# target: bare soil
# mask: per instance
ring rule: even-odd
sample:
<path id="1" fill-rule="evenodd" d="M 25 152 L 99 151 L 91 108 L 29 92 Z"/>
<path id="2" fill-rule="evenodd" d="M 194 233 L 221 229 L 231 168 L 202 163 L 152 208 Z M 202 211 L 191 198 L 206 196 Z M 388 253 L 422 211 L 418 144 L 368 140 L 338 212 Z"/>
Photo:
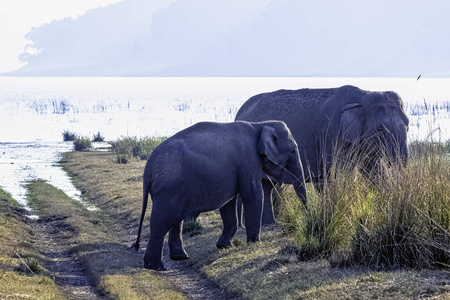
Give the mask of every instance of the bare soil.
<path id="1" fill-rule="evenodd" d="M 94 286 L 90 276 L 85 272 L 85 268 L 70 254 L 70 245 L 67 244 L 67 238 L 73 234 L 73 230 L 70 225 L 65 222 L 65 217 L 59 216 L 50 217 L 33 221 L 32 227 L 35 238 L 35 245 L 37 249 L 44 256 L 44 264 L 49 273 L 50 277 L 54 278 L 55 283 L 63 290 L 68 299 L 84 299 L 88 300 L 99 299 L 106 299 L 99 294 Z"/>

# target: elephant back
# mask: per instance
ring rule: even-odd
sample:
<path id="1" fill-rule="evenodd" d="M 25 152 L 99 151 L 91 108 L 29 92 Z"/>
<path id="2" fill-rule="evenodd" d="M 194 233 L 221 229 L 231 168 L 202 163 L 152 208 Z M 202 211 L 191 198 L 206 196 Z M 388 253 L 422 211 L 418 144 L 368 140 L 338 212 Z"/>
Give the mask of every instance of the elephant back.
<path id="1" fill-rule="evenodd" d="M 289 90 L 284 89 L 272 92 L 260 94 L 252 97 L 243 104 L 236 116 L 236 120 L 259 121 L 271 119 L 270 115 L 275 111 L 278 116 L 286 115 L 294 111 L 298 113 L 318 105 L 322 102 L 327 100 L 329 97 L 335 93 L 336 89 L 332 88 L 328 89 L 307 89 Z"/>

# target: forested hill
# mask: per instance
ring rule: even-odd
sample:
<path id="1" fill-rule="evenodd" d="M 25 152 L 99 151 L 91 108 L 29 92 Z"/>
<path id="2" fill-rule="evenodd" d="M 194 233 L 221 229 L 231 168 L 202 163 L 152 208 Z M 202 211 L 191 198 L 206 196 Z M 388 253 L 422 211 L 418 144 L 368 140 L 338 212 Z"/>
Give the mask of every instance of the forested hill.
<path id="1" fill-rule="evenodd" d="M 395 76 L 414 77 L 421 73 L 429 77 L 450 77 L 450 47 L 448 14 L 450 10 L 450 2 L 439 0 L 425 0 L 399 1 L 383 0 L 372 2 L 354 0 L 336 1 L 257 0 L 125 0 L 112 5 L 91 10 L 75 19 L 69 18 L 52 22 L 33 29 L 26 35 L 29 43 L 21 57 L 22 61 L 27 63 L 23 68 L 9 74 L 15 75 L 76 76 L 380 76 L 384 77 Z"/>

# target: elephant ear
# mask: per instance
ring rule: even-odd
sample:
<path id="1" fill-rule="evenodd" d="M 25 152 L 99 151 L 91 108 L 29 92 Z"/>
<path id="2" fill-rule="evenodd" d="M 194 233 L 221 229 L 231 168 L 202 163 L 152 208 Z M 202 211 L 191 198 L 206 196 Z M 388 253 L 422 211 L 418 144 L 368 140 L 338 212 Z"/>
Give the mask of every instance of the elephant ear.
<path id="1" fill-rule="evenodd" d="M 276 133 L 275 128 L 268 126 L 264 126 L 261 132 L 259 141 L 258 143 L 257 150 L 260 154 L 264 155 L 271 161 L 275 163 L 278 161 L 279 154 L 278 147 L 278 137 Z"/>
<path id="2" fill-rule="evenodd" d="M 363 124 L 362 119 L 360 105 L 359 103 L 351 103 L 343 107 L 340 122 L 340 133 L 344 140 L 349 143 L 354 143 L 358 141 L 362 132 L 363 128 Z"/>

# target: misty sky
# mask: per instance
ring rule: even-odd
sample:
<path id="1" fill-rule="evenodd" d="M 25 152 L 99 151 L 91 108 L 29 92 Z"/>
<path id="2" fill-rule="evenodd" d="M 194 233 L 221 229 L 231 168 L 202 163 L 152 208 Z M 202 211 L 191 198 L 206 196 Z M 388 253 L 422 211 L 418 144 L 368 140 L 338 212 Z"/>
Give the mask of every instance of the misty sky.
<path id="1" fill-rule="evenodd" d="M 68 15 L 74 18 L 50 22 L 50 14 L 44 20 L 47 24 L 40 26 L 37 19 L 24 17 L 21 22 L 29 24 L 33 21 L 36 27 L 28 31 L 27 38 L 28 46 L 6 43 L 9 57 L 6 65 L 3 52 L 0 72 L 10 70 L 19 57 L 28 64 L 16 74 L 21 75 L 104 76 L 374 76 L 387 77 L 391 76 L 412 77 L 422 74 L 427 77 L 450 77 L 450 0 L 411 0 L 407 1 L 383 0 L 372 2 L 353 0 L 332 1 L 264 0 L 125 0 L 112 5 L 91 10 L 80 16 L 88 9 L 100 4 L 106 5 L 109 1 L 65 1 L 68 3 L 85 3 L 77 7 L 59 12 L 56 20 Z M 42 5 L 42 11 L 48 11 L 49 6 Z M 0 35 L 4 31 L 0 22 Z M 39 11 L 35 4 L 32 11 Z"/>

